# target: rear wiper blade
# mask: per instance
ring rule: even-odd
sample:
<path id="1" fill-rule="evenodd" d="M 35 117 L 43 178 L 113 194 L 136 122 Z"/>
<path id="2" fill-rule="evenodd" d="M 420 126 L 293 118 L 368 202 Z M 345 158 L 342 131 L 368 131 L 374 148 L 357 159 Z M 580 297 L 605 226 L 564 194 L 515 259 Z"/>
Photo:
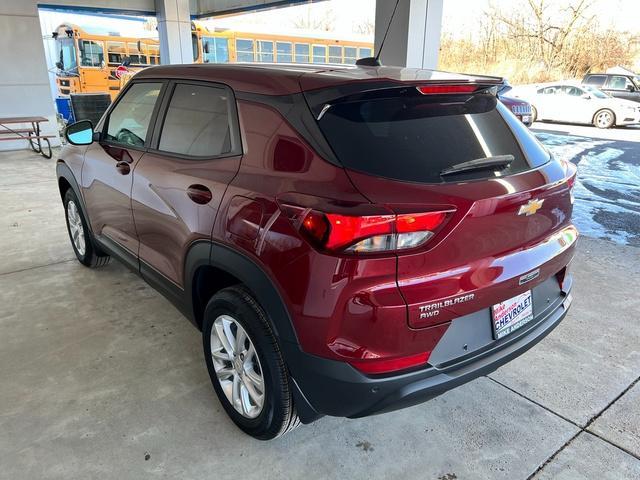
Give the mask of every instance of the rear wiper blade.
<path id="1" fill-rule="evenodd" d="M 457 164 L 442 170 L 439 175 L 443 176 L 476 170 L 481 170 L 490 168 L 499 169 L 501 170 L 508 167 L 515 159 L 513 155 L 508 154 L 506 155 L 501 155 L 479 158 Z"/>

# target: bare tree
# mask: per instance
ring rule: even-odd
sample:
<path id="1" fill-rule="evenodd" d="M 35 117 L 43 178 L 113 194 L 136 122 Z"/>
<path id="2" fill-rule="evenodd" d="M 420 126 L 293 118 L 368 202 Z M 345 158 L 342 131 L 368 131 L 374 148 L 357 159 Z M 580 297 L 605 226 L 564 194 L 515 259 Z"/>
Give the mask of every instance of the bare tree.
<path id="1" fill-rule="evenodd" d="M 367 19 L 359 23 L 355 24 L 353 29 L 354 33 L 365 35 L 371 35 L 375 33 L 375 24 L 371 19 Z"/>
<path id="2" fill-rule="evenodd" d="M 294 28 L 309 30 L 333 31 L 335 27 L 336 15 L 332 9 L 326 9 L 320 14 L 317 12 L 311 12 L 311 8 L 308 8 L 306 14 L 301 15 L 292 21 Z"/>

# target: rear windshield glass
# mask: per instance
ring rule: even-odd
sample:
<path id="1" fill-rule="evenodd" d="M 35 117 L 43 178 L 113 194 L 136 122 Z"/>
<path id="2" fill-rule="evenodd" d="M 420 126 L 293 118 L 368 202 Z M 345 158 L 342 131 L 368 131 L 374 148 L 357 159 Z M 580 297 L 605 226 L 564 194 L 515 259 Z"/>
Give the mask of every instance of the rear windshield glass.
<path id="1" fill-rule="evenodd" d="M 319 125 L 338 158 L 345 167 L 378 176 L 413 182 L 436 183 L 503 176 L 527 170 L 545 163 L 550 157 L 524 126 L 512 122 L 520 122 L 492 95 L 486 94 L 445 96 L 423 95 L 417 93 L 338 102 L 331 105 L 320 118 Z M 494 168 L 462 172 L 452 175 L 440 175 L 444 171 L 463 162 L 512 154 L 513 160 L 509 166 L 501 170 Z M 524 155 L 520 143 L 524 149 L 535 148 L 534 160 Z M 518 142 L 516 135 L 525 137 Z"/>

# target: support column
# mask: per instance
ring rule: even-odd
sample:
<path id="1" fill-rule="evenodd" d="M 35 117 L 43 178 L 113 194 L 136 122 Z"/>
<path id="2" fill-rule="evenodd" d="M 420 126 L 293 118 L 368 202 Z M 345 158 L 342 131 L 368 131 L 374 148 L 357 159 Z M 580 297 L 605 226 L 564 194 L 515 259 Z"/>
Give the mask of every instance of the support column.
<path id="1" fill-rule="evenodd" d="M 192 43 L 191 38 L 191 23 L 189 5 L 189 0 L 155 0 L 156 9 L 158 24 L 158 30 L 160 42 L 160 55 L 162 64 L 176 64 L 193 63 Z"/>
<path id="2" fill-rule="evenodd" d="M 42 134 L 57 135 L 57 123 L 53 99 L 51 94 L 36 0 L 22 0 L 18 2 L 0 2 L 0 45 L 4 46 L 2 56 L 3 71 L 0 77 L 0 117 L 31 116 L 45 116 L 49 121 L 42 124 Z M 0 141 L 0 150 L 8 150 L 28 148 L 27 141 Z M 52 138 L 52 145 L 59 145 L 59 138 Z"/>
<path id="3" fill-rule="evenodd" d="M 395 16 L 390 26 L 389 30 L 380 59 L 383 65 L 392 65 L 431 69 L 437 68 L 440 44 L 443 4 L 443 0 L 400 0 Z M 376 0 L 375 35 L 375 51 L 378 52 L 394 8 L 396 1 L 382 0 Z"/>

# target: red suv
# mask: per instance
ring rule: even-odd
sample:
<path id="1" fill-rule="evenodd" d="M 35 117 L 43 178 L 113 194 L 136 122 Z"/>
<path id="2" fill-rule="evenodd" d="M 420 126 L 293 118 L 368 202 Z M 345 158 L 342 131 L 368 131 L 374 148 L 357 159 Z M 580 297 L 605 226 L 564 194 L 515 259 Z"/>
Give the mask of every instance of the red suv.
<path id="1" fill-rule="evenodd" d="M 99 267 L 115 255 L 168 298 L 202 331 L 205 358 L 215 391 L 228 414 L 239 427 L 256 438 L 270 439 L 324 415 L 362 417 L 419 403 L 491 371 L 527 350 L 557 326 L 568 310 L 572 280 L 567 267 L 573 257 L 577 232 L 571 221 L 575 167 L 554 159 L 495 96 L 501 79 L 388 67 L 244 65 L 160 66 L 143 70 L 130 82 L 94 129 L 85 120 L 67 128 L 68 143 L 58 159 L 57 172 L 72 244 L 80 263 Z"/>

